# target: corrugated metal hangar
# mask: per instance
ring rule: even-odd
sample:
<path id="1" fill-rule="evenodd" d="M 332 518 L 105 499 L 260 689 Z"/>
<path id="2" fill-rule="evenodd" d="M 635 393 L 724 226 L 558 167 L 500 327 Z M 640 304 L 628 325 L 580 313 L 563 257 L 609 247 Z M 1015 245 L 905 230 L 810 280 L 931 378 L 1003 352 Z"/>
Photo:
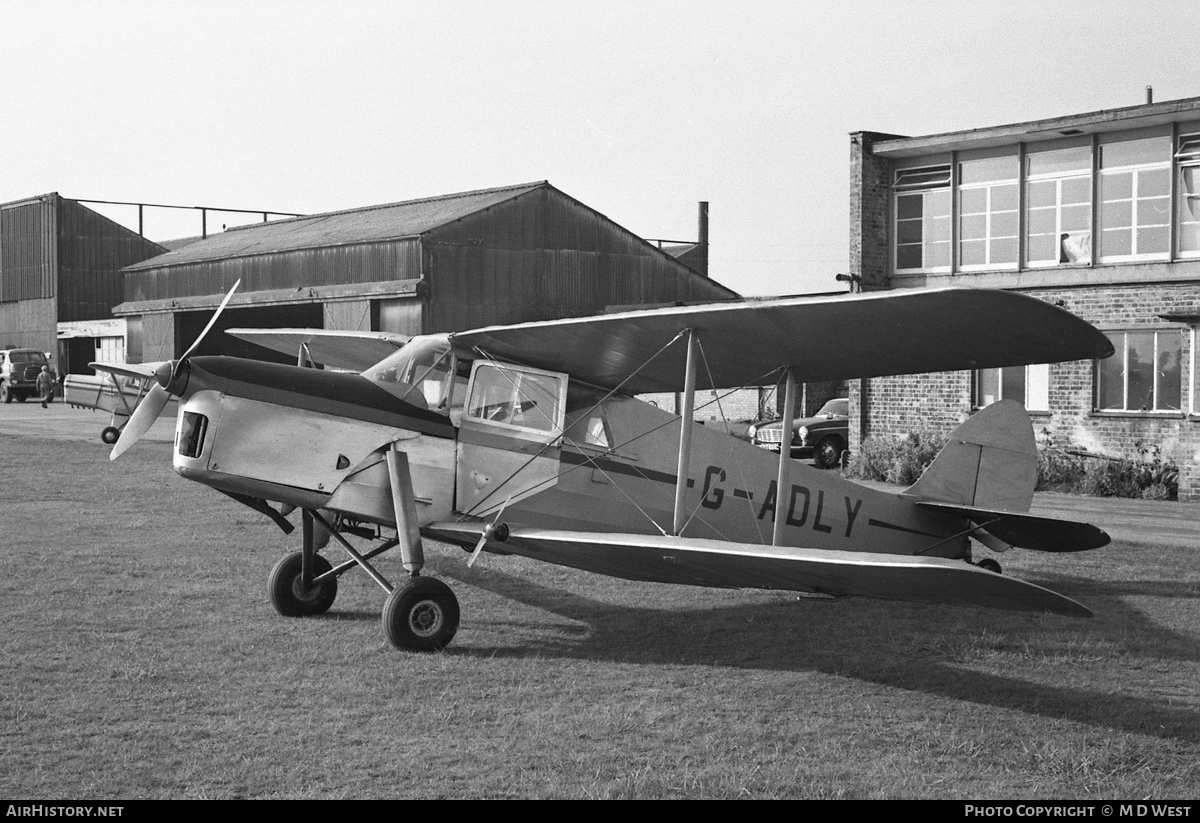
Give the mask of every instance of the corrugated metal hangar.
<path id="1" fill-rule="evenodd" d="M 235 280 L 242 283 L 220 320 L 220 327 L 297 327 L 385 331 L 412 334 L 460 330 L 488 325 L 601 313 L 611 308 L 737 299 L 737 294 L 543 181 L 277 221 L 237 228 L 126 267 L 125 299 L 113 313 L 128 320 L 130 361 L 172 359 L 191 344 Z M 206 351 L 266 358 L 265 350 L 211 333 L 202 346 Z"/>
<path id="2" fill-rule="evenodd" d="M 22 347 L 57 354 L 56 368 L 63 371 L 87 372 L 87 363 L 94 360 L 103 340 L 124 341 L 124 324 L 112 323 L 112 307 L 123 299 L 122 267 L 163 253 L 166 249 L 77 202 L 53 193 L 0 204 L 0 348 Z"/>

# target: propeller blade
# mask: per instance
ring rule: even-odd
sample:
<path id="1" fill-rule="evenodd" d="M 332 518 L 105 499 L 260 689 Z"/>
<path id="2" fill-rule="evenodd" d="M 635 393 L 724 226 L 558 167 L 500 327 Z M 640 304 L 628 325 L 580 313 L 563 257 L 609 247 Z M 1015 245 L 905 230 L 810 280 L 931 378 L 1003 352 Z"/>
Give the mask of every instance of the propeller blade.
<path id="1" fill-rule="evenodd" d="M 172 375 L 172 379 L 178 376 L 178 372 L 182 365 L 199 345 L 212 328 L 230 300 L 240 284 L 240 278 L 233 286 L 227 294 L 203 330 L 183 355 L 177 362 Z"/>
<path id="2" fill-rule="evenodd" d="M 110 455 L 110 460 L 116 459 L 143 437 L 157 419 L 172 396 L 160 385 L 156 382 L 130 417 Z"/>
<path id="3" fill-rule="evenodd" d="M 500 523 L 500 519 L 505 509 L 511 500 L 510 495 L 501 506 L 491 524 L 488 525 L 481 534 L 479 539 L 467 562 L 468 569 L 472 567 L 480 555 L 486 543 L 495 533 Z"/>

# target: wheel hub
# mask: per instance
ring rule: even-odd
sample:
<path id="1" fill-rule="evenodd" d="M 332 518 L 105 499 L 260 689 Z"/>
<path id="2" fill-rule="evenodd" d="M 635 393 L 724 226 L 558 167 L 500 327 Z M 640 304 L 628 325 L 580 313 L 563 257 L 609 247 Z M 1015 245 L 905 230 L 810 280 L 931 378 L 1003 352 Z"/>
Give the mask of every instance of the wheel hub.
<path id="1" fill-rule="evenodd" d="M 310 603 L 316 601 L 320 597 L 322 589 L 320 585 L 305 587 L 301 576 L 297 575 L 292 584 L 292 592 L 294 597 L 298 600 L 306 603 Z"/>
<path id="2" fill-rule="evenodd" d="M 441 606 L 434 601 L 426 600 L 415 605 L 409 613 L 409 625 L 414 634 L 423 637 L 428 637 L 437 633 L 441 628 L 444 618 Z"/>

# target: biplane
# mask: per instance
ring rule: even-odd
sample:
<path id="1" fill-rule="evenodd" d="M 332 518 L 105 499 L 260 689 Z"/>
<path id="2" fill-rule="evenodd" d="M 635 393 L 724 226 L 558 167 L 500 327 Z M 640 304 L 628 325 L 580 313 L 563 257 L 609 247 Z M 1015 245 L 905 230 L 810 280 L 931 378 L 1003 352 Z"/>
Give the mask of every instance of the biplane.
<path id="1" fill-rule="evenodd" d="M 123 429 L 137 406 L 155 383 L 155 376 L 159 363 L 137 364 L 101 362 L 93 362 L 88 365 L 98 374 L 93 375 L 73 374 L 65 376 L 63 388 L 64 402 L 73 407 L 88 408 L 108 412 L 110 416 L 110 423 L 101 430 L 101 440 L 110 445 L 116 443 Z M 166 411 L 168 407 L 164 405 L 159 414 Z"/>
<path id="2" fill-rule="evenodd" d="M 1109 537 L 1094 526 L 1031 515 L 1037 456 L 1029 415 L 1012 400 L 993 404 L 966 419 L 917 483 L 898 493 L 868 488 L 693 422 L 697 398 L 738 387 L 785 385 L 785 408 L 794 408 L 797 382 L 1010 366 L 1108 357 L 1114 350 L 1104 334 L 1059 307 L 1016 293 L 973 288 L 752 300 L 636 311 L 413 337 L 375 363 L 379 349 L 364 345 L 360 358 L 349 333 L 335 333 L 342 354 L 336 370 L 194 354 L 199 338 L 181 358 L 158 367 L 155 385 L 131 418 L 111 457 L 131 447 L 173 396 L 179 400 L 173 460 L 176 473 L 216 489 L 293 531 L 287 515 L 301 509 L 302 546 L 276 563 L 269 577 L 270 600 L 282 616 L 312 616 L 332 608 L 340 575 L 359 567 L 387 592 L 381 618 L 387 639 L 399 649 L 437 651 L 452 641 L 460 620 L 458 601 L 447 584 L 423 573 L 426 539 L 455 545 L 473 554 L 517 555 L 625 579 L 700 586 L 778 589 L 830 597 L 855 596 L 1091 616 L 1078 601 L 1002 573 L 993 559 L 972 563 L 972 540 L 998 552 L 1014 546 L 1057 553 L 1104 546 Z M 283 351 L 312 347 L 322 331 L 229 331 Z M 381 574 L 373 558 L 398 546 L 405 579 L 394 583 Z M 680 414 L 638 400 L 639 394 L 678 393 Z M 335 565 L 321 553 L 335 541 L 349 558 Z"/>

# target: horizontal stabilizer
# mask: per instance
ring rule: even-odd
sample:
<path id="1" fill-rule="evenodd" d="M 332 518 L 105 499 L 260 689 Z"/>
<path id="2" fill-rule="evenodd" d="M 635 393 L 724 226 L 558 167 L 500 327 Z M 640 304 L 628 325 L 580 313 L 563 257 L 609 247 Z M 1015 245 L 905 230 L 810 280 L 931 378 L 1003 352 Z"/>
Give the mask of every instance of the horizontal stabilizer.
<path id="1" fill-rule="evenodd" d="M 561 565 L 630 580 L 729 588 L 758 588 L 1003 609 L 1055 613 L 1075 617 L 1092 617 L 1092 613 L 1079 603 L 1045 588 L 947 558 L 820 550 L 651 535 L 590 533 L 515 527 L 504 542 L 488 540 L 488 548 Z M 421 530 L 426 536 L 470 548 L 478 541 L 487 524 L 479 522 L 435 523 Z"/>
<path id="2" fill-rule="evenodd" d="M 1043 517 L 1029 514 L 926 501 L 916 502 L 918 507 L 953 513 L 967 518 L 975 525 L 1004 542 L 1017 547 L 1046 552 L 1074 552 L 1095 549 L 1108 544 L 1111 538 L 1102 530 L 1089 524 Z"/>

